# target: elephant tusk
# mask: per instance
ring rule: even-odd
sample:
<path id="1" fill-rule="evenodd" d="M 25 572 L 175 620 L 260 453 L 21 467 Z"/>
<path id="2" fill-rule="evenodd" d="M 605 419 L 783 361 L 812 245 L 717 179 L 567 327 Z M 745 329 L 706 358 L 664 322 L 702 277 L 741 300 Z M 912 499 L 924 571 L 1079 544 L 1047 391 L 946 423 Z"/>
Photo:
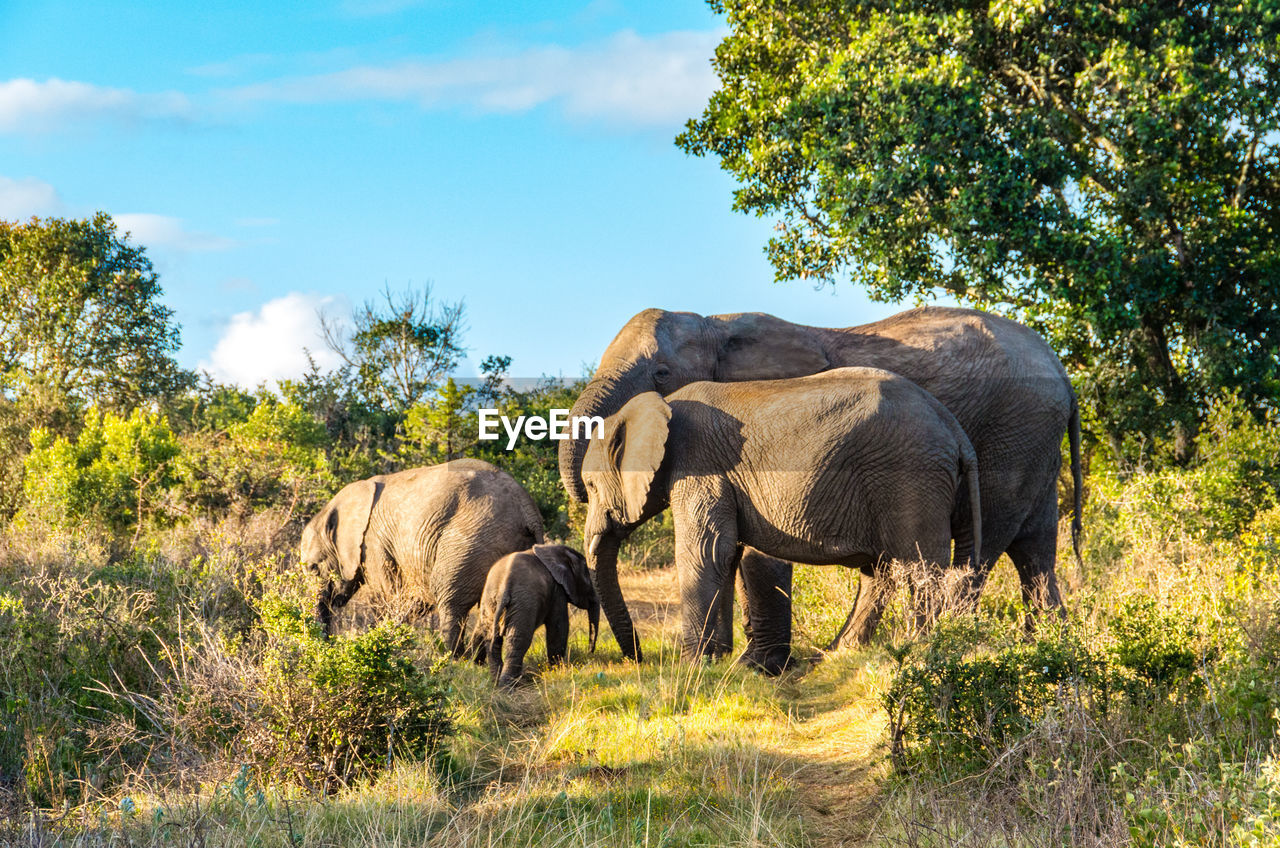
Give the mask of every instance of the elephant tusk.
<path id="1" fill-rule="evenodd" d="M 602 537 L 598 534 L 590 537 L 587 543 L 587 553 L 588 557 L 594 557 L 596 551 Z"/>

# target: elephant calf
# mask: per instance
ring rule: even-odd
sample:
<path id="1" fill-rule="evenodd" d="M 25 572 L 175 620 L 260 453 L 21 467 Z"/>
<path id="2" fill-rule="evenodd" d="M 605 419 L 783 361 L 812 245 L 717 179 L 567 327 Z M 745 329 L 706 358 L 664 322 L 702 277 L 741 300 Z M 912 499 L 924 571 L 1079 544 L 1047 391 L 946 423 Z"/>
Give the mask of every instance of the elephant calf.
<path id="1" fill-rule="evenodd" d="M 476 639 L 482 640 L 476 658 L 487 656 L 492 674 L 500 687 L 514 687 L 523 674 L 523 661 L 537 628 L 545 625 L 548 665 L 559 664 L 566 656 L 569 631 L 569 602 L 588 611 L 590 650 L 594 653 L 599 619 L 599 607 L 584 556 L 566 545 L 534 545 L 530 550 L 509 554 L 493 565 L 488 574 L 480 604 Z"/>
<path id="2" fill-rule="evenodd" d="M 654 391 L 638 395 L 605 421 L 603 438 L 593 439 L 584 459 L 583 474 L 588 499 L 584 538 L 609 622 L 627 620 L 616 585 L 618 544 L 635 528 L 670 505 L 675 523 L 676 562 L 681 584 L 682 648 L 686 657 L 723 652 L 723 641 L 715 632 L 741 543 L 778 559 L 811 564 L 842 564 L 879 576 L 890 560 L 919 561 L 937 570 L 951 563 L 952 516 L 963 495 L 970 505 L 971 545 L 957 552 L 957 559 L 971 568 L 981 547 L 981 512 L 975 451 L 954 416 L 934 397 L 907 379 L 876 368 L 842 368 L 795 379 L 730 383 L 695 382 L 664 398 Z M 770 656 L 752 659 L 766 669 L 782 668 L 789 652 L 779 621 L 771 627 L 769 609 L 780 605 L 745 579 L 753 636 Z"/>

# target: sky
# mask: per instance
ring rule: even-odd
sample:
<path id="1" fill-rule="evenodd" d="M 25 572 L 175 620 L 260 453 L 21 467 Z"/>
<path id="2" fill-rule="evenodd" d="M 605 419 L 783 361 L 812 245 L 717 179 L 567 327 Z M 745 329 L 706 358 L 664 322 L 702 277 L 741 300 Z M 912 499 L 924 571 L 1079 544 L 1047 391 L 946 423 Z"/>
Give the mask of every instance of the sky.
<path id="1" fill-rule="evenodd" d="M 431 285 L 437 300 L 465 303 L 468 357 L 458 374 L 468 377 L 487 354 L 512 356 L 512 377 L 577 376 L 594 363 L 628 317 L 649 306 L 711 314 L 759 310 L 802 323 L 840 327 L 875 320 L 902 307 L 872 303 L 848 284 L 819 291 L 804 282 L 777 284 L 762 250 L 774 223 L 731 211 L 734 183 L 714 159 L 688 157 L 672 141 L 718 84 L 709 60 L 726 30 L 722 19 L 697 0 L 590 0 L 487 4 L 448 0 L 322 0 L 308 3 L 0 2 L 0 220 L 86 216 L 105 210 L 151 257 L 182 332 L 180 364 L 247 387 L 301 374 L 308 349 L 323 368 L 336 362 L 318 334 L 318 310 L 339 320 L 384 291 Z"/>

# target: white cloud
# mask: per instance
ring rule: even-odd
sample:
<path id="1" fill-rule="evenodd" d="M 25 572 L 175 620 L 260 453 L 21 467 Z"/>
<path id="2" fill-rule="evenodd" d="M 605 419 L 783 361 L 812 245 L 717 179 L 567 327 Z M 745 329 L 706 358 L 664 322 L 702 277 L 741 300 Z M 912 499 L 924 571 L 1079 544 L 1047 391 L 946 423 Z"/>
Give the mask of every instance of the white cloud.
<path id="1" fill-rule="evenodd" d="M 338 366 L 338 357 L 324 345 L 318 313 L 321 308 L 331 312 L 345 312 L 345 304 L 339 298 L 293 292 L 285 296 L 268 301 L 255 312 L 244 312 L 234 315 L 207 360 L 201 362 L 199 367 L 208 371 L 218 380 L 252 388 L 260 383 L 300 377 L 307 369 L 308 365 L 305 351 L 309 351 L 319 366 L 326 371 Z"/>
<path id="2" fill-rule="evenodd" d="M 14 179 L 0 175 L 0 219 L 13 221 L 27 219 L 33 216 L 47 217 L 65 214 L 66 210 L 65 204 L 54 187 L 49 184 L 34 178 Z"/>
<path id="3" fill-rule="evenodd" d="M 112 120 L 128 124 L 160 121 L 167 122 L 190 120 L 192 113 L 191 104 L 185 95 L 175 92 L 145 94 L 126 89 L 102 87 L 87 83 L 53 78 L 41 82 L 24 77 L 0 82 L 0 133 L 30 133 L 54 130 L 68 125 L 103 120 Z"/>
<path id="4" fill-rule="evenodd" d="M 232 100 L 307 103 L 364 100 L 411 101 L 425 108 L 461 105 L 487 112 L 519 112 L 555 102 L 568 115 L 635 125 L 668 124 L 698 113 L 717 82 L 709 61 L 723 32 L 673 32 L 646 38 L 626 30 L 599 44 L 570 49 L 556 46 L 533 47 L 515 54 L 433 61 L 415 60 L 380 66 L 366 65 L 331 73 L 281 79 L 224 91 Z"/>
<path id="5" fill-rule="evenodd" d="M 181 219 L 150 213 L 130 213 L 112 216 L 120 230 L 130 233 L 132 241 L 150 249 L 166 248 L 189 252 L 202 252 L 224 250 L 236 246 L 236 241 L 212 234 L 185 230 Z"/>

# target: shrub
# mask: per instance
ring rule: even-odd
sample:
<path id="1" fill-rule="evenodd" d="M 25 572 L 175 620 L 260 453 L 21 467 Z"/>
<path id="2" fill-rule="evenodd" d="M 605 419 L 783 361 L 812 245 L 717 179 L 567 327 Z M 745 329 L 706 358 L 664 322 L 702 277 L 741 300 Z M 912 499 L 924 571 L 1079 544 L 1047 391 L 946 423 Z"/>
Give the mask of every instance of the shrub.
<path id="1" fill-rule="evenodd" d="M 1162 690 L 1187 682 L 1197 671 L 1202 653 L 1196 617 L 1184 611 L 1167 608 L 1150 596 L 1134 596 L 1125 599 L 1109 621 L 1109 628 L 1112 639 L 1111 649 L 1117 665 L 1131 671 L 1146 685 Z"/>
<path id="2" fill-rule="evenodd" d="M 0 775 L 20 777 L 27 800 L 45 806 L 80 800 L 89 784 L 107 788 L 122 775 L 119 766 L 142 761 L 146 753 L 125 742 L 106 751 L 93 745 L 93 729 L 114 721 L 133 727 L 146 720 L 131 704 L 108 693 L 107 687 L 147 696 L 158 692 L 159 677 L 167 670 L 163 642 L 174 638 L 178 589 L 171 572 L 136 559 L 103 565 L 83 562 L 83 573 L 58 573 L 37 563 L 9 561 L 0 564 L 0 660 Z"/>
<path id="3" fill-rule="evenodd" d="M 267 394 L 244 420 L 231 423 L 224 431 L 200 430 L 182 438 L 183 453 L 177 465 L 181 483 L 177 496 L 188 508 L 210 516 L 230 511 L 243 516 L 263 508 L 280 507 L 308 516 L 321 506 L 336 485 L 325 451 L 328 438 L 324 426 L 309 412 L 295 404 Z"/>
<path id="4" fill-rule="evenodd" d="M 416 638 L 406 625 L 383 623 L 360 635 L 326 639 L 319 627 L 294 606 L 270 597 L 263 601 L 261 613 L 268 641 L 261 669 L 258 714 L 245 739 L 259 765 L 313 787 L 327 788 L 378 773 L 398 756 L 427 757 L 439 767 L 444 765 L 443 741 L 452 729 L 439 666 L 423 673 L 408 656 Z"/>
<path id="5" fill-rule="evenodd" d="M 75 440 L 55 436 L 41 427 L 31 433 L 32 450 L 24 462 L 25 520 L 39 520 L 58 528 L 70 528 L 87 521 L 100 523 L 119 536 L 134 531 L 145 517 L 158 515 L 162 494 L 175 480 L 170 462 L 179 454 L 178 442 L 164 417 L 137 409 L 127 418 L 90 409 L 85 416 L 83 429 Z"/>
<path id="6" fill-rule="evenodd" d="M 1033 643 L 1013 642 L 984 646 L 984 620 L 970 617 L 943 620 L 913 659 L 909 653 L 900 654 L 901 665 L 884 699 L 889 713 L 892 753 L 899 769 L 931 771 L 946 780 L 984 770 L 1064 699 L 1087 703 L 1107 700 L 1106 665 L 1088 649 L 1077 631 L 1069 627 L 1047 627 Z M 1008 634 L 1007 624 L 998 624 L 992 631 Z"/>
<path id="7" fill-rule="evenodd" d="M 1188 468 L 1172 468 L 1126 476 L 1101 474 L 1094 477 L 1096 491 L 1117 510 L 1117 529 L 1128 542 L 1170 538 L 1174 534 L 1205 542 L 1231 541 L 1240 535 L 1258 515 L 1280 504 L 1280 416 L 1272 411 L 1255 416 L 1239 399 L 1229 395 L 1213 403 L 1197 441 L 1196 459 Z"/>

